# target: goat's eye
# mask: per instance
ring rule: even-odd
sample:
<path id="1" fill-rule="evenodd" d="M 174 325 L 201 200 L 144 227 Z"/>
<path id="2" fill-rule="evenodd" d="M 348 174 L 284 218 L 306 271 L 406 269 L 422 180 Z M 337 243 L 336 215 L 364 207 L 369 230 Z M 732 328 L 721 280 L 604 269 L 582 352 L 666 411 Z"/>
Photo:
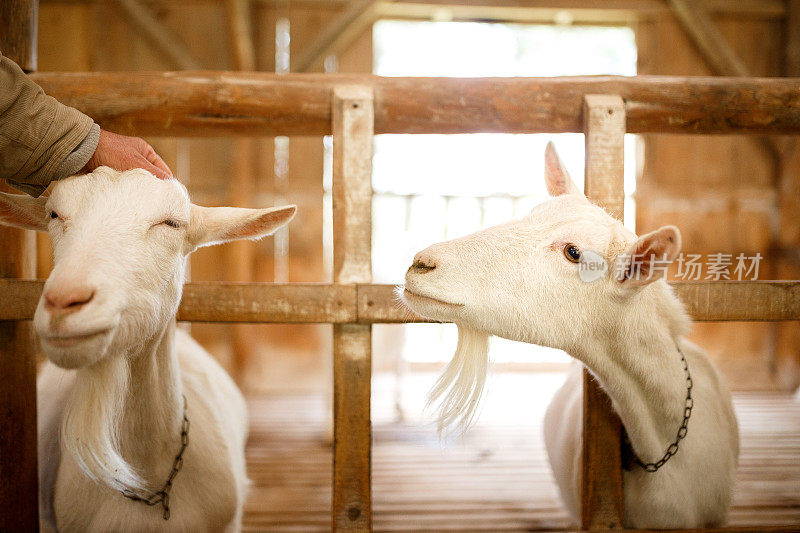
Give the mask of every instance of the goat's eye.
<path id="1" fill-rule="evenodd" d="M 181 227 L 181 226 L 180 222 L 170 219 L 168 219 L 164 221 L 161 223 L 170 227 L 177 229 Z"/>
<path id="2" fill-rule="evenodd" d="M 49 216 L 51 219 L 55 219 L 59 218 L 59 215 L 54 211 L 50 211 Z"/>
<path id="3" fill-rule="evenodd" d="M 578 263 L 581 257 L 581 253 L 579 249 L 573 244 L 567 243 L 564 248 L 564 255 L 568 261 L 574 263 Z"/>

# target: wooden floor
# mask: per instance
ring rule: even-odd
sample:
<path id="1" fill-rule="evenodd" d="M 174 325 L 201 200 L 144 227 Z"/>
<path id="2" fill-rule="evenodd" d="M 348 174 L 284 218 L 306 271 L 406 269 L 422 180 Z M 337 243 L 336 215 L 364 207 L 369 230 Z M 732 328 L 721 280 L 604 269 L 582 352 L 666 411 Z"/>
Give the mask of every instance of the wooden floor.
<path id="1" fill-rule="evenodd" d="M 560 530 L 574 527 L 562 509 L 545 454 L 541 428 L 545 404 L 564 377 L 558 374 L 497 375 L 492 378 L 479 422 L 464 438 L 442 444 L 422 410 L 424 394 L 435 376 L 427 375 L 405 378 L 399 398 L 392 376 L 378 376 L 373 382 L 373 477 L 374 523 L 375 531 L 517 531 Z M 329 531 L 331 488 L 331 449 L 327 436 L 327 401 L 321 396 L 250 397 L 251 435 L 247 450 L 248 472 L 253 484 L 245 510 L 244 527 L 245 531 Z M 741 458 L 734 505 L 729 525 L 800 525 L 800 399 L 781 394 L 739 393 L 734 398 L 742 436 Z M 398 421 L 396 402 L 404 407 L 404 421 Z"/>

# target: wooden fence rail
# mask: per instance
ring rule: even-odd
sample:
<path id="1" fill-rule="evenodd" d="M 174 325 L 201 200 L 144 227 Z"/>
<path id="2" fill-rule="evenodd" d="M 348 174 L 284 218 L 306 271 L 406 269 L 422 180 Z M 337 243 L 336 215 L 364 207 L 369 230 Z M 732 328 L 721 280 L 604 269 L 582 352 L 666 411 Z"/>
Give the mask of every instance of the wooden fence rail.
<path id="1" fill-rule="evenodd" d="M 153 136 L 308 135 L 328 135 L 332 133 L 331 93 L 335 87 L 358 85 L 374 90 L 374 133 L 472 133 L 476 132 L 537 133 L 583 132 L 582 103 L 586 94 L 620 94 L 626 107 L 626 133 L 753 133 L 800 134 L 800 78 L 617 77 L 613 76 L 552 78 L 388 78 L 369 75 L 325 75 L 303 74 L 278 75 L 262 73 L 187 71 L 181 72 L 121 73 L 40 73 L 33 76 L 47 93 L 93 117 L 101 126 L 122 133 Z"/>
<path id="2" fill-rule="evenodd" d="M 177 317 L 179 321 L 227 323 L 373 323 L 388 324 L 431 322 L 408 311 L 396 300 L 394 284 L 286 284 L 218 282 L 192 282 L 186 284 Z M 695 321 L 783 321 L 800 320 L 800 281 L 699 281 L 695 282 L 675 282 L 671 285 Z M 0 279 L 0 294 L 4 298 L 0 308 L 0 321 L 32 320 L 44 282 L 39 280 Z"/>

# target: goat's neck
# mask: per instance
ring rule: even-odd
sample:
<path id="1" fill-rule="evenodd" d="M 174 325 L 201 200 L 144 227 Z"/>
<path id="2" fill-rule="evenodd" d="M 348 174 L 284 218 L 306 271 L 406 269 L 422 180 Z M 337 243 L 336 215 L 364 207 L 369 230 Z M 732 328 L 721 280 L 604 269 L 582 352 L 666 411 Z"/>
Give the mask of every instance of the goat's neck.
<path id="1" fill-rule="evenodd" d="M 180 431 L 183 415 L 183 395 L 175 343 L 175 320 L 170 320 L 159 334 L 145 343 L 137 353 L 130 354 L 130 379 L 125 404 L 125 411 L 120 429 L 120 446 L 123 457 L 137 469 L 148 483 L 158 485 L 163 484 L 169 471 L 169 465 L 165 471 L 164 465 L 171 463 L 180 446 Z"/>
<path id="2" fill-rule="evenodd" d="M 682 328 L 675 325 L 681 319 L 662 314 L 653 309 L 652 313 L 619 314 L 605 330 L 570 351 L 590 369 L 610 398 L 626 429 L 634 451 L 643 462 L 653 462 L 661 458 L 669 444 L 673 442 L 682 421 L 686 394 L 686 380 L 678 347 Z"/>

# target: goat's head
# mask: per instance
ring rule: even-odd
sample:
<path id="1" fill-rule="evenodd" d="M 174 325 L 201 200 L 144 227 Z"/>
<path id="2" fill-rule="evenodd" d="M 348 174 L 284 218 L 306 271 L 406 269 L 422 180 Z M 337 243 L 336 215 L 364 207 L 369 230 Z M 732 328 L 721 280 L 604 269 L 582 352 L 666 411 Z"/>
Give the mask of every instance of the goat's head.
<path id="1" fill-rule="evenodd" d="M 17 227 L 49 232 L 54 250 L 54 267 L 46 283 L 35 314 L 34 325 L 45 354 L 57 365 L 67 368 L 90 366 L 110 353 L 123 353 L 158 334 L 177 311 L 184 281 L 186 256 L 198 247 L 243 239 L 255 239 L 268 235 L 291 220 L 296 210 L 294 206 L 267 209 L 213 208 L 200 207 L 190 203 L 186 189 L 176 180 L 163 181 L 140 169 L 120 172 L 102 166 L 89 175 L 71 177 L 56 183 L 49 198 L 34 198 L 0 193 L 0 222 Z"/>
<path id="2" fill-rule="evenodd" d="M 595 327 L 609 309 L 609 301 L 621 302 L 652 282 L 663 278 L 662 261 L 675 259 L 680 247 L 680 236 L 676 227 L 668 226 L 639 238 L 599 207 L 590 203 L 568 176 L 552 145 L 548 145 L 545 156 L 545 179 L 551 199 L 535 207 L 527 217 L 487 229 L 465 237 L 434 245 L 418 253 L 407 273 L 403 300 L 413 311 L 430 318 L 455 322 L 466 327 L 508 338 L 569 350 L 571 339 L 580 339 L 586 328 Z"/>
<path id="3" fill-rule="evenodd" d="M 488 334 L 565 350 L 574 353 L 577 345 L 596 334 L 618 314 L 619 306 L 627 305 L 648 286 L 665 276 L 661 266 L 674 259 L 680 248 L 680 236 L 676 227 L 668 226 L 638 238 L 602 209 L 590 203 L 568 176 L 552 145 L 548 145 L 545 155 L 545 180 L 551 199 L 535 207 L 527 217 L 487 229 L 465 237 L 434 245 L 418 253 L 407 273 L 401 300 L 413 311 L 430 319 L 455 322 L 459 327 L 459 343 L 454 357 L 432 391 L 431 401 L 441 399 L 439 414 L 440 431 L 453 424 L 465 429 L 473 418 L 484 383 L 487 362 Z"/>

